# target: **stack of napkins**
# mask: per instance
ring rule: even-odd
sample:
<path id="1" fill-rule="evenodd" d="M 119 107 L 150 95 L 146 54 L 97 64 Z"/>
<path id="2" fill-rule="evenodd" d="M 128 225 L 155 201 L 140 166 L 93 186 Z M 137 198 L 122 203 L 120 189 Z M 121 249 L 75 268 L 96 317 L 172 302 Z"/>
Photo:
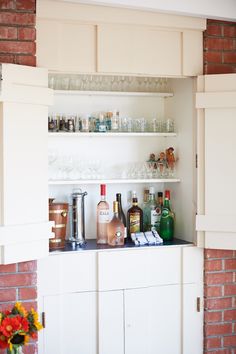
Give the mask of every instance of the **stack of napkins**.
<path id="1" fill-rule="evenodd" d="M 138 246 L 145 245 L 155 245 L 162 244 L 163 242 L 163 240 L 159 235 L 156 230 L 151 231 L 145 232 L 133 233 L 131 234 L 131 238 L 134 243 Z"/>

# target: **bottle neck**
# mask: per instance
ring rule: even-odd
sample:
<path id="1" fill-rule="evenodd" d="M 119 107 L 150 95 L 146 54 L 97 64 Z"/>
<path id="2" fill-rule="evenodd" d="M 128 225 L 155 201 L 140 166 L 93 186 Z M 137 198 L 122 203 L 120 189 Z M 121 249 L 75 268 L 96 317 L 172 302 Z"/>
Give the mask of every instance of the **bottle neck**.
<path id="1" fill-rule="evenodd" d="M 163 205 L 163 198 L 162 197 L 158 197 L 158 203 L 159 205 Z"/>
<path id="2" fill-rule="evenodd" d="M 101 201 L 106 201 L 106 195 L 101 195 Z"/>
<path id="3" fill-rule="evenodd" d="M 155 195 L 153 194 L 149 194 L 149 201 L 154 201 L 155 197 Z"/>
<path id="4" fill-rule="evenodd" d="M 169 200 L 170 199 L 166 198 L 164 200 L 164 208 L 166 208 L 170 209 L 170 205 Z"/>

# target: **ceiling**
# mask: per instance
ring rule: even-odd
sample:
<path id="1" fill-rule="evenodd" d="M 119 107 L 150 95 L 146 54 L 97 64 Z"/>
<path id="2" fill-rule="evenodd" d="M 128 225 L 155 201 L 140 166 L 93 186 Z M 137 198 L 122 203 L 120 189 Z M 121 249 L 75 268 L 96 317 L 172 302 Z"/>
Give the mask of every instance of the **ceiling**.
<path id="1" fill-rule="evenodd" d="M 59 0 L 65 2 L 74 2 L 88 4 L 125 7 L 145 10 L 154 11 L 191 16 L 201 17 L 215 19 L 222 19 L 230 21 L 236 21 L 236 0 Z"/>

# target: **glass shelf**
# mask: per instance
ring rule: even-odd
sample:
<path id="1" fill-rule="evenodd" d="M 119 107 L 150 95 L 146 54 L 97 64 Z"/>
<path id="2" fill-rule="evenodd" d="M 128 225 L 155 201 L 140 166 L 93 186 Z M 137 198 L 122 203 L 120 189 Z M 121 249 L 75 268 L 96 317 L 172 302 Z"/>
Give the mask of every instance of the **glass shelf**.
<path id="1" fill-rule="evenodd" d="M 165 178 L 155 179 L 149 178 L 151 179 L 94 179 L 74 180 L 49 180 L 48 184 L 51 185 L 75 185 L 100 184 L 104 183 L 105 184 L 129 184 L 156 183 L 179 183 L 181 179 L 175 178 Z"/>
<path id="2" fill-rule="evenodd" d="M 165 98 L 174 96 L 174 94 L 170 92 L 138 92 L 118 91 L 90 91 L 70 90 L 54 90 L 54 94 L 59 95 L 77 95 L 98 96 L 126 96 L 147 97 L 160 97 Z"/>
<path id="3" fill-rule="evenodd" d="M 49 137 L 106 137 L 104 138 L 111 137 L 176 137 L 178 133 L 172 133 L 162 132 L 164 133 L 158 132 L 116 132 L 118 133 L 112 132 L 106 132 L 102 133 L 96 132 L 50 132 L 48 133 Z"/>

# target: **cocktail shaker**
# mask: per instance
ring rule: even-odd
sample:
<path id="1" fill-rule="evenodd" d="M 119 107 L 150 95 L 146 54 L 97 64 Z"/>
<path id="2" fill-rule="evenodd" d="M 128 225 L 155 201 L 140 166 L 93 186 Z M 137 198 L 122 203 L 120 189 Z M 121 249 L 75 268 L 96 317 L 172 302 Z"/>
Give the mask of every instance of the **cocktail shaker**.
<path id="1" fill-rule="evenodd" d="M 72 193 L 72 236 L 71 241 L 76 243 L 77 244 L 82 245 L 86 242 L 85 239 L 85 206 L 84 199 L 87 194 L 87 192 L 82 192 L 82 190 L 77 191 L 79 192 Z"/>

